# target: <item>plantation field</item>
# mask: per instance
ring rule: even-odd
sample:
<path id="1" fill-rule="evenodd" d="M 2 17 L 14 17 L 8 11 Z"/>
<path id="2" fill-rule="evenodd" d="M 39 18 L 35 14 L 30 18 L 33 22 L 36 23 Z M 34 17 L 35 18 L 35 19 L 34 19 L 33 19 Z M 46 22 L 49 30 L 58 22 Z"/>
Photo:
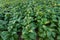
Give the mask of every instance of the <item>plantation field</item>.
<path id="1" fill-rule="evenodd" d="M 60 40 L 60 0 L 0 0 L 0 40 Z"/>

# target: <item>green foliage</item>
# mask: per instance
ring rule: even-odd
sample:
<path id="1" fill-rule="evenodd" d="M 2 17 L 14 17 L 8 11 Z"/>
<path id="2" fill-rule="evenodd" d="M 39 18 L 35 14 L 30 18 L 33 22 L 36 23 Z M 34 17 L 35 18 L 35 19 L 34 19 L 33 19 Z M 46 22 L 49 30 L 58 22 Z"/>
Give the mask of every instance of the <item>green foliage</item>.
<path id="1" fill-rule="evenodd" d="M 37 40 L 35 39 L 44 40 L 60 40 L 60 0 L 0 0 L 0 40 L 18 40 L 19 36 L 17 33 L 19 32 L 23 33 L 20 35 L 22 39 L 27 40 Z M 37 37 L 38 35 L 38 39 Z"/>

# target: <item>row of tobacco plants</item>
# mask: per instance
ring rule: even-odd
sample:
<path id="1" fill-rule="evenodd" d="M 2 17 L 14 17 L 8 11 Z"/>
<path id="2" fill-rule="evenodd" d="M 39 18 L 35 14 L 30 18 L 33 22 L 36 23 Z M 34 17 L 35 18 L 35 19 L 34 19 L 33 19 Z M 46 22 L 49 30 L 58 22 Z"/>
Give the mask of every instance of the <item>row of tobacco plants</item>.
<path id="1" fill-rule="evenodd" d="M 0 0 L 0 40 L 60 40 L 60 0 Z"/>

